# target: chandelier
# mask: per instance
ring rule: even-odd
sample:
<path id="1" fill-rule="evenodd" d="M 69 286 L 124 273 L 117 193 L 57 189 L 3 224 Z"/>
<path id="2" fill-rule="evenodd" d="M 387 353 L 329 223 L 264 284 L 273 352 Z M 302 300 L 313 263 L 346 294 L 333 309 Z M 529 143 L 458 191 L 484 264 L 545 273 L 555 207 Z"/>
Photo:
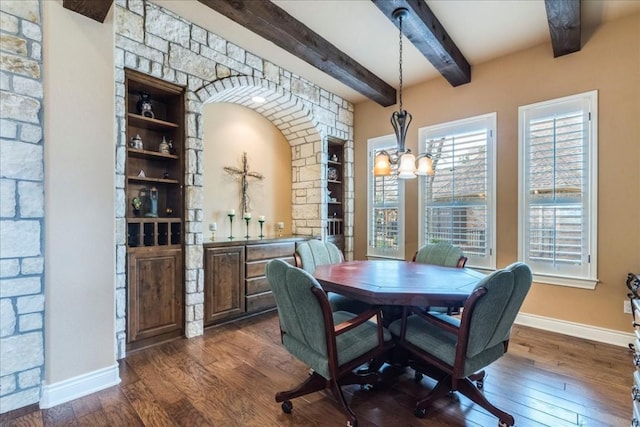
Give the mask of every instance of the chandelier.
<path id="1" fill-rule="evenodd" d="M 410 149 L 405 149 L 405 142 L 408 128 L 412 120 L 412 115 L 407 111 L 403 109 L 402 86 L 403 88 L 402 59 L 403 50 L 402 41 L 402 24 L 403 20 L 408 14 L 407 8 L 399 8 L 394 10 L 392 16 L 399 21 L 399 94 L 398 98 L 399 104 L 399 110 L 394 112 L 391 117 L 391 123 L 393 127 L 397 142 L 397 147 L 395 152 L 390 152 L 383 150 L 377 152 L 375 156 L 373 172 L 374 176 L 387 176 L 392 174 L 391 165 L 398 165 L 397 172 L 398 178 L 405 179 L 409 179 L 414 178 L 418 175 L 434 175 L 432 158 L 430 154 L 419 154 L 417 157 L 412 154 Z M 419 165 L 416 168 L 416 159 Z"/>

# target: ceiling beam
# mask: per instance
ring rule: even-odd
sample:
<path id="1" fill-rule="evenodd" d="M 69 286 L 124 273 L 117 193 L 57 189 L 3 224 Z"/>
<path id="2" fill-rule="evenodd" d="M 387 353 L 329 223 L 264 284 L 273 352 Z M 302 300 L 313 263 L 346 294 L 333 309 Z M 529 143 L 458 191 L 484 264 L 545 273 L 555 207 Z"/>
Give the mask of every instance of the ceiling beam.
<path id="1" fill-rule="evenodd" d="M 346 85 L 385 107 L 396 103 L 396 90 L 391 86 L 375 75 L 312 30 L 270 1 L 242 0 L 198 0 L 203 4 L 243 26 L 324 72 Z"/>
<path id="2" fill-rule="evenodd" d="M 554 57 L 557 57 L 575 52 L 581 50 L 581 11 L 580 0 L 545 0 L 545 5 L 554 55 Z"/>
<path id="3" fill-rule="evenodd" d="M 471 66 L 450 37 L 424 0 L 372 0 L 375 5 L 398 27 L 400 22 L 392 15 L 397 8 L 406 8 L 407 12 L 403 19 L 403 33 L 445 78 L 454 87 L 471 82 Z"/>
<path id="4" fill-rule="evenodd" d="M 114 0 L 63 0 L 63 7 L 97 21 L 103 24 Z"/>

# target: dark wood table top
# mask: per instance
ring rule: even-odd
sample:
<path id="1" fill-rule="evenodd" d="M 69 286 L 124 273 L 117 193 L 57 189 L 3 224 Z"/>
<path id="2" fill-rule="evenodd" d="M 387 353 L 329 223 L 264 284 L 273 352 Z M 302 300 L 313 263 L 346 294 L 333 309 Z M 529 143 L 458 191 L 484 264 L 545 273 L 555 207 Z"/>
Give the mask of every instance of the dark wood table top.
<path id="1" fill-rule="evenodd" d="M 326 291 L 337 293 L 372 304 L 395 305 L 437 306 L 450 302 L 465 301 L 476 285 L 486 275 L 467 268 L 451 268 L 405 261 L 385 260 L 370 260 L 368 261 L 354 261 L 318 266 L 313 274 Z"/>

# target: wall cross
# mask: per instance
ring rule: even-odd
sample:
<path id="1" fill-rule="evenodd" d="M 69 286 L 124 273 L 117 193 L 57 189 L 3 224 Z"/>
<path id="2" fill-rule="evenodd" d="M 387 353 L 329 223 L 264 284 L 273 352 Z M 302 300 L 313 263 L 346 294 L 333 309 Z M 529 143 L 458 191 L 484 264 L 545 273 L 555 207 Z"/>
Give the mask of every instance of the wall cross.
<path id="1" fill-rule="evenodd" d="M 254 178 L 258 180 L 264 179 L 263 175 L 257 172 L 249 171 L 249 167 L 247 153 L 244 151 L 242 159 L 242 169 L 234 167 L 224 167 L 224 170 L 229 174 L 240 181 L 241 185 L 241 210 L 240 215 L 242 215 L 246 212 L 250 212 L 250 199 L 248 192 L 249 178 Z"/>

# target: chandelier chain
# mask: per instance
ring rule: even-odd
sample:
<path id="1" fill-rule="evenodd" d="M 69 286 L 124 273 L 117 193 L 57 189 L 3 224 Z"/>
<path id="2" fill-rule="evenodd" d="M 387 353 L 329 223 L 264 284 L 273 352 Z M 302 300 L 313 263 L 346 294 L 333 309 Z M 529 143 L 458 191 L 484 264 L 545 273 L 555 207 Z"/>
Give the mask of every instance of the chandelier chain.
<path id="1" fill-rule="evenodd" d="M 399 20 L 399 110 L 402 111 L 403 101 L 402 97 L 403 75 L 403 55 L 402 32 L 402 27 L 403 17 L 400 13 Z"/>

